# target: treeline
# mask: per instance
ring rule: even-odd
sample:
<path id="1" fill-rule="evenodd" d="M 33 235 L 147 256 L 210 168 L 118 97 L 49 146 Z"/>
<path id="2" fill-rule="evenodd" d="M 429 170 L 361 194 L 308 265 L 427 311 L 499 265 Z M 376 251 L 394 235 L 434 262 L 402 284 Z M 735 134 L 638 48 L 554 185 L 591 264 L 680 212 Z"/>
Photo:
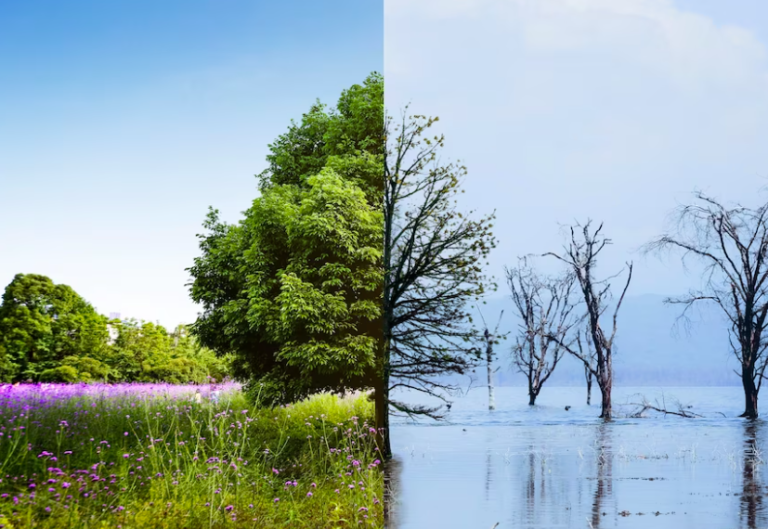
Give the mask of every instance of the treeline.
<path id="1" fill-rule="evenodd" d="M 0 382 L 30 381 L 39 382 L 143 382 L 196 383 L 214 379 L 221 380 L 229 376 L 231 369 L 231 357 L 218 357 L 209 349 L 202 347 L 182 324 L 170 332 L 160 325 L 134 320 L 111 320 L 100 314 L 69 286 L 54 283 L 49 277 L 33 274 L 18 274 L 5 289 L 0 306 Z"/>

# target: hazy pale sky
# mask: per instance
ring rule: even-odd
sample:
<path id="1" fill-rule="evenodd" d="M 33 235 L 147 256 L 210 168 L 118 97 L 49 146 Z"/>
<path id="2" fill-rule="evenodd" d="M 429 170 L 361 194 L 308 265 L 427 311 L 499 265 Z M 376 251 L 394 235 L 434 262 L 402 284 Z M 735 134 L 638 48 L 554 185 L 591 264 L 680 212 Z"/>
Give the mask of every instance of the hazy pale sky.
<path id="1" fill-rule="evenodd" d="M 385 2 L 385 66 L 387 107 L 394 113 L 409 101 L 413 112 L 438 116 L 446 141 L 445 158 L 459 159 L 468 166 L 464 207 L 484 213 L 497 212 L 496 231 L 500 244 L 491 258 L 491 272 L 502 280 L 504 264 L 514 264 L 518 255 L 562 249 L 561 225 L 588 218 L 605 223 L 604 233 L 615 241 L 599 263 L 603 275 L 619 271 L 627 260 L 635 260 L 634 294 L 673 294 L 686 290 L 697 279 L 683 271 L 677 259 L 660 260 L 639 255 L 636 250 L 664 229 L 668 213 L 698 188 L 724 200 L 756 205 L 767 196 L 758 192 L 768 184 L 768 4 L 762 0 L 389 0 Z M 509 294 L 501 280 L 499 294 Z"/>
<path id="2" fill-rule="evenodd" d="M 0 4 L 0 290 L 18 273 L 39 273 L 72 287 L 103 313 L 113 312 L 170 326 L 193 321 L 198 310 L 188 297 L 186 269 L 198 254 L 197 237 L 209 205 L 219 208 L 225 221 L 235 221 L 257 195 L 255 174 L 264 169 L 267 146 L 318 99 L 333 105 L 343 89 L 362 81 L 372 71 L 383 71 L 383 17 L 381 1 L 353 0 L 270 2 L 251 1 L 151 0 L 28 0 Z"/>

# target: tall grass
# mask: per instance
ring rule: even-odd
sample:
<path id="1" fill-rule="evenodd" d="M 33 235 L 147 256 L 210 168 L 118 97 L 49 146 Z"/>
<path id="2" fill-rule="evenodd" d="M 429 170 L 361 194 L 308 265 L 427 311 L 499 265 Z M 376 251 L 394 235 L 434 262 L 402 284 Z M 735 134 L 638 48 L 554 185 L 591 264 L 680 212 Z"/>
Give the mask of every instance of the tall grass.
<path id="1" fill-rule="evenodd" d="M 195 386 L 179 387 L 156 385 L 80 386 L 38 386 L 0 387 L 0 528 L 38 527 L 127 528 L 279 527 L 381 527 L 383 516 L 383 481 L 374 430 L 369 424 L 373 413 L 372 405 L 366 398 L 347 399 L 322 394 L 291 406 L 274 409 L 258 409 L 234 386 L 224 388 L 218 400 L 212 400 L 205 389 L 196 399 Z"/>

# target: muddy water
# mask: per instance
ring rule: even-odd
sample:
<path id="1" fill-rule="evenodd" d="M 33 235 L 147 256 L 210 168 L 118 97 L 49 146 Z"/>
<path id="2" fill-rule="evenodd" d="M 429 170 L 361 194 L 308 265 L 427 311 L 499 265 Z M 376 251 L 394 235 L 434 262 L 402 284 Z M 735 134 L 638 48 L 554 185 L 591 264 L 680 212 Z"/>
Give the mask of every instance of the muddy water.
<path id="1" fill-rule="evenodd" d="M 615 412 L 622 415 L 637 409 L 629 403 L 642 401 L 640 394 L 673 410 L 677 401 L 706 417 L 690 419 L 652 414 L 647 418 L 619 418 L 607 424 L 597 418 L 599 406 L 586 407 L 584 388 L 545 388 L 536 407 L 528 407 L 524 388 L 496 388 L 497 410 L 488 412 L 486 391 L 473 388 L 465 397 L 455 399 L 447 423 L 411 423 L 402 419 L 393 419 L 392 438 L 397 470 L 393 479 L 395 499 L 390 527 L 405 529 L 425 528 L 490 529 L 498 522 L 498 529 L 575 527 L 596 528 L 747 528 L 768 527 L 768 450 L 768 424 L 761 420 L 751 422 L 736 418 L 743 402 L 738 388 L 615 388 L 614 393 Z M 599 394 L 593 394 L 593 401 L 599 401 Z"/>

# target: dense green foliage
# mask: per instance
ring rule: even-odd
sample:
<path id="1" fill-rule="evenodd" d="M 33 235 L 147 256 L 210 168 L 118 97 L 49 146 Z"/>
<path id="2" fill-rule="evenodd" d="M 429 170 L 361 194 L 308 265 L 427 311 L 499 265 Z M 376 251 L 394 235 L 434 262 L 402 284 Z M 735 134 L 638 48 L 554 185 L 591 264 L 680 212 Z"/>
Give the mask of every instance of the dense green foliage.
<path id="1" fill-rule="evenodd" d="M 170 334 L 162 326 L 134 321 L 110 321 L 101 315 L 69 286 L 57 284 L 47 277 L 33 274 L 18 274 L 5 290 L 0 307 L 0 381 L 11 382 L 27 380 L 50 382 L 126 381 L 205 382 L 209 376 L 221 380 L 229 374 L 229 358 L 219 358 L 211 351 L 203 347 L 180 326 Z M 110 327 L 116 334 L 114 341 L 110 340 Z"/>
<path id="2" fill-rule="evenodd" d="M 204 382 L 211 378 L 222 380 L 230 375 L 230 357 L 217 357 L 214 352 L 201 346 L 195 338 L 188 334 L 185 326 L 179 326 L 172 333 L 168 333 L 163 327 L 152 323 L 130 320 L 113 323 L 118 333 L 106 362 L 110 366 L 114 379 L 122 381 L 140 381 L 144 382 L 161 381 L 172 383 Z"/>
<path id="3" fill-rule="evenodd" d="M 0 307 L 0 374 L 4 380 L 37 379 L 44 372 L 59 368 L 65 359 L 88 355 L 101 356 L 107 341 L 107 331 L 106 318 L 100 315 L 72 289 L 65 285 L 55 285 L 47 276 L 18 274 L 5 290 Z"/>
<path id="4" fill-rule="evenodd" d="M 82 396 L 68 387 L 36 388 L 24 385 L 0 390 L 0 425 L 5 435 L 0 438 L 0 465 L 4 478 L 0 484 L 0 525 L 6 528 L 144 528 L 283 527 L 312 528 L 382 527 L 383 509 L 382 501 L 383 481 L 370 423 L 372 405 L 365 398 L 341 399 L 322 394 L 290 406 L 273 409 L 254 407 L 239 390 L 224 391 L 217 401 L 194 399 L 194 387 L 147 387 L 113 386 L 95 391 L 87 385 Z M 62 398 L 55 395 L 59 390 L 68 394 Z"/>
<path id="5" fill-rule="evenodd" d="M 270 152 L 267 156 L 268 168 L 259 175 L 261 190 L 277 185 L 304 185 L 308 177 L 319 173 L 328 163 L 330 158 L 370 157 L 383 164 L 384 145 L 384 85 L 382 76 L 374 73 L 369 76 L 362 85 L 354 85 L 342 93 L 335 109 L 327 110 L 325 105 L 318 102 L 302 117 L 301 123 L 292 122 L 287 132 L 279 136 L 277 140 L 269 145 Z M 371 191 L 383 189 L 383 165 L 380 171 L 361 178 L 350 174 L 357 184 Z M 374 202 L 381 202 L 381 197 L 372 193 L 368 196 Z"/>
<path id="6" fill-rule="evenodd" d="M 337 391 L 373 387 L 380 376 L 377 361 L 381 338 L 380 315 L 382 279 L 383 218 L 381 208 L 383 161 L 383 78 L 374 73 L 361 85 L 356 85 L 343 92 L 336 109 L 329 111 L 318 103 L 270 146 L 269 167 L 260 175 L 261 193 L 238 224 L 229 225 L 220 221 L 216 210 L 211 210 L 204 225 L 207 233 L 199 236 L 201 253 L 189 270 L 193 279 L 191 294 L 194 301 L 203 305 L 204 313 L 191 328 L 203 344 L 221 353 L 233 353 L 237 375 L 250 380 L 250 388 L 258 388 L 266 403 L 289 403 L 321 390 Z"/>

